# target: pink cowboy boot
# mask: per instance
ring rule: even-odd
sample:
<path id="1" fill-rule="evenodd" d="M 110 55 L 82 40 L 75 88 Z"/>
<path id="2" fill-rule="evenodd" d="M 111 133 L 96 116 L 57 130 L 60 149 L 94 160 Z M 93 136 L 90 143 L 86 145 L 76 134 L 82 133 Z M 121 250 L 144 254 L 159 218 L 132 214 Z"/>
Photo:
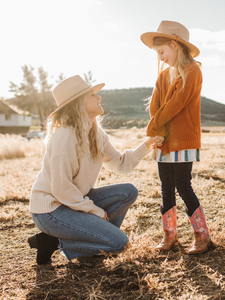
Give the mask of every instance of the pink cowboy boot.
<path id="1" fill-rule="evenodd" d="M 174 245 L 178 243 L 178 239 L 176 230 L 177 226 L 177 211 L 176 206 L 175 206 L 168 211 L 167 211 L 164 215 L 162 211 L 163 209 L 161 205 L 161 212 L 163 227 L 164 234 L 163 239 L 160 244 L 155 248 L 162 251 L 167 251 L 171 249 L 173 246 Z"/>
<path id="2" fill-rule="evenodd" d="M 202 253 L 207 251 L 211 243 L 211 242 L 208 229 L 206 223 L 205 217 L 202 206 L 199 206 L 199 208 L 195 210 L 195 211 L 190 218 L 190 216 L 188 216 L 192 226 L 194 230 L 195 241 L 192 247 L 188 252 L 188 254 L 193 254 Z"/>

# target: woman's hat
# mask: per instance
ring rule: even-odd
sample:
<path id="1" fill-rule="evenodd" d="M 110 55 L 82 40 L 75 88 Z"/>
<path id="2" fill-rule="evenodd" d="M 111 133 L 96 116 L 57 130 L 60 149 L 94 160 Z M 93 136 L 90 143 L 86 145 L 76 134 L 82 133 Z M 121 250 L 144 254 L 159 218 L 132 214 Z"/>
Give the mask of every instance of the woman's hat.
<path id="1" fill-rule="evenodd" d="M 189 32 L 187 28 L 181 24 L 177 22 L 171 21 L 162 21 L 159 26 L 157 30 L 157 32 L 147 32 L 141 35 L 141 41 L 147 46 L 152 49 L 153 47 L 153 39 L 156 37 L 166 37 L 177 41 L 185 45 L 189 50 L 192 57 L 197 57 L 200 53 L 199 49 L 195 46 L 189 42 Z"/>
<path id="2" fill-rule="evenodd" d="M 62 81 L 53 89 L 52 93 L 57 104 L 58 108 L 49 115 L 49 117 L 51 116 L 59 110 L 69 103 L 82 95 L 91 91 L 95 92 L 96 93 L 102 89 L 105 85 L 104 83 L 99 84 L 92 87 L 85 82 L 79 75 L 75 75 L 75 76 L 70 77 Z"/>

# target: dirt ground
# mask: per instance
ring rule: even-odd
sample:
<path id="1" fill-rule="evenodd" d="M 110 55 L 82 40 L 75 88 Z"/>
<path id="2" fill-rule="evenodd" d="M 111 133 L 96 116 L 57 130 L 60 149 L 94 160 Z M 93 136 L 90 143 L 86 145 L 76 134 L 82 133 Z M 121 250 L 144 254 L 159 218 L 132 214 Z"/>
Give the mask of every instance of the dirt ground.
<path id="1" fill-rule="evenodd" d="M 103 168 L 98 181 L 99 186 L 113 183 L 128 182 L 134 183 L 139 190 L 139 198 L 129 211 L 123 224 L 122 229 L 129 235 L 132 245 L 126 252 L 114 257 L 97 257 L 91 262 L 79 263 L 76 259 L 69 263 L 59 251 L 54 252 L 52 265 L 36 266 L 36 249 L 30 249 L 27 243 L 27 239 L 30 235 L 39 232 L 33 223 L 29 211 L 29 197 L 32 185 L 41 167 L 43 154 L 43 150 L 37 155 L 37 148 L 34 156 L 29 155 L 24 158 L 14 159 L 5 159 L 0 161 L 0 266 L 0 299 L 76 299 L 80 300 L 89 299 L 105 299 L 109 300 L 130 299 L 225 299 L 225 180 L 225 133 L 219 132 L 203 133 L 202 140 L 201 163 L 194 163 L 193 174 L 193 187 L 204 209 L 211 235 L 214 244 L 207 253 L 191 256 L 186 253 L 192 243 L 193 232 L 186 215 L 183 202 L 177 194 L 178 226 L 178 233 L 180 244 L 167 253 L 162 253 L 155 250 L 155 246 L 160 242 L 162 236 L 161 221 L 159 207 L 161 203 L 160 182 L 158 177 L 156 163 L 147 156 L 130 174 L 124 175 L 115 174 Z M 116 147 L 122 151 L 126 148 L 135 147 L 144 139 L 144 131 L 136 129 L 128 130 L 110 130 L 110 137 Z"/>

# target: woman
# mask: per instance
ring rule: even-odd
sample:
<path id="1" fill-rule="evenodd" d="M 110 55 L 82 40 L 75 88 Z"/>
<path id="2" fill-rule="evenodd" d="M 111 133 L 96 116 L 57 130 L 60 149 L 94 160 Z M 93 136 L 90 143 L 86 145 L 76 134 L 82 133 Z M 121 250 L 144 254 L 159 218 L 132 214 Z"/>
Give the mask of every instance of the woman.
<path id="1" fill-rule="evenodd" d="M 48 132 L 46 137 L 47 145 L 42 168 L 33 186 L 30 201 L 30 209 L 34 222 L 41 232 L 27 239 L 31 248 L 37 248 L 37 264 L 44 264 L 50 262 L 52 253 L 59 247 L 69 261 L 74 258 L 93 256 L 102 252 L 109 253 L 119 253 L 125 250 L 128 245 L 129 240 L 126 234 L 119 229 L 128 210 L 138 196 L 138 190 L 130 183 L 117 184 L 94 188 L 99 173 L 103 164 L 107 169 L 120 173 L 126 173 L 131 171 L 150 150 L 152 143 L 150 138 L 133 150 L 127 150 L 122 154 L 110 143 L 108 135 L 100 128 L 98 116 L 104 112 L 100 103 L 101 97 L 95 93 L 104 88 L 104 83 L 91 87 L 78 75 L 66 79 L 57 85 L 52 92 L 58 107 L 49 117 L 47 126 Z M 155 145 L 161 145 L 155 138 Z"/>

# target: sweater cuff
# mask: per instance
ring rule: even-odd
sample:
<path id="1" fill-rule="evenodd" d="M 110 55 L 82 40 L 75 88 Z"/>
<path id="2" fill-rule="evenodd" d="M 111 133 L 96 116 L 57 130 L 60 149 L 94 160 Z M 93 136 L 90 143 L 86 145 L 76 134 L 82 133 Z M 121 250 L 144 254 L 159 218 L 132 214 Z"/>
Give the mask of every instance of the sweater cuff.
<path id="1" fill-rule="evenodd" d="M 160 136 L 166 136 L 166 130 L 165 126 L 162 127 L 157 130 L 157 135 Z"/>
<path id="2" fill-rule="evenodd" d="M 94 205 L 93 209 L 88 212 L 92 214 L 93 214 L 101 218 L 103 218 L 105 214 L 105 211 L 101 208 L 95 205 Z"/>
<path id="3" fill-rule="evenodd" d="M 138 159 L 136 160 L 140 160 L 146 156 L 152 149 L 149 149 L 145 143 L 144 141 L 143 143 L 141 143 L 137 148 L 136 147 L 134 151 L 135 153 L 135 157 Z"/>
<path id="4" fill-rule="evenodd" d="M 151 125 L 150 127 L 150 122 L 147 127 L 146 132 L 147 136 L 151 137 L 160 136 L 166 136 L 166 127 L 164 126 L 160 127 L 162 128 L 157 129 L 153 129 Z"/>

